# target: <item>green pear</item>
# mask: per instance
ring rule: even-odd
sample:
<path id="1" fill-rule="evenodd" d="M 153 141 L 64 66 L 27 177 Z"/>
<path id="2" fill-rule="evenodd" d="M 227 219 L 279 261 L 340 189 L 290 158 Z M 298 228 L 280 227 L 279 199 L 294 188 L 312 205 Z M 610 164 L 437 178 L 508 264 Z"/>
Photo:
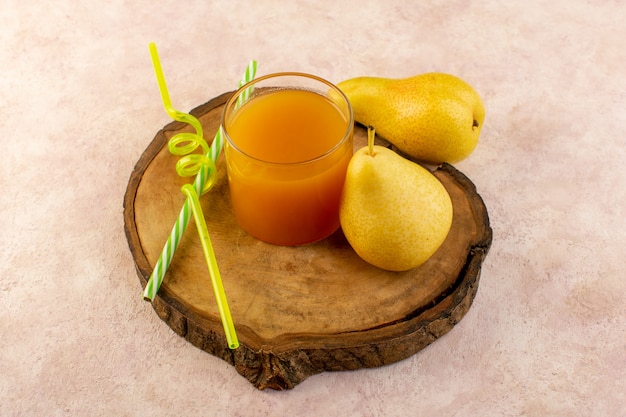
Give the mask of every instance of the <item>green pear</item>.
<path id="1" fill-rule="evenodd" d="M 340 222 L 344 235 L 357 254 L 368 263 L 383 269 L 393 271 L 405 271 L 416 267 L 426 262 L 445 240 L 451 227 L 453 214 L 453 208 L 450 196 L 444 186 L 431 172 L 414 162 L 410 161 L 387 148 L 374 145 L 374 130 L 369 128 L 368 146 L 360 149 L 354 154 L 348 166 L 340 204 Z"/>
<path id="2" fill-rule="evenodd" d="M 477 145 L 485 115 L 485 110 L 482 100 L 478 94 L 468 83 L 453 75 L 442 73 L 426 73 L 403 79 L 393 79 L 370 77 L 359 77 L 341 82 L 337 85 L 347 96 L 352 106 L 355 120 L 365 126 L 371 125 L 375 127 L 377 134 L 396 146 L 398 150 L 413 159 L 436 165 L 444 162 L 453 163 L 463 160 L 471 154 Z"/>

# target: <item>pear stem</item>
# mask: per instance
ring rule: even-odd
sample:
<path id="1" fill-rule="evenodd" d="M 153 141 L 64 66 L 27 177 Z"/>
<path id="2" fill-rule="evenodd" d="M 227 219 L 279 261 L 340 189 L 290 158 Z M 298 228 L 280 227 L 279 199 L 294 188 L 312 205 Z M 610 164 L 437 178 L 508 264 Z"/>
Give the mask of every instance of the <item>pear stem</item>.
<path id="1" fill-rule="evenodd" d="M 368 151 L 369 155 L 373 156 L 374 154 L 374 149 L 375 129 L 373 126 L 369 125 L 367 129 L 368 131 Z"/>

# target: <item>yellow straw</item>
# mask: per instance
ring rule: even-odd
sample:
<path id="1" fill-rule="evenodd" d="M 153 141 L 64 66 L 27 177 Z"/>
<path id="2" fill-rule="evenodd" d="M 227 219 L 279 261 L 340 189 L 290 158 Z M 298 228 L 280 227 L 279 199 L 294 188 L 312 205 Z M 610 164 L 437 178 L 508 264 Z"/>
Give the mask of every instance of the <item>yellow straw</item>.
<path id="1" fill-rule="evenodd" d="M 153 277 L 158 268 L 160 279 L 168 267 L 163 268 L 161 262 L 170 261 L 172 256 L 189 221 L 190 211 L 194 217 L 210 276 L 220 316 L 229 348 L 236 349 L 239 344 L 225 294 L 219 270 L 198 196 L 208 191 L 214 183 L 216 178 L 216 172 L 215 161 L 220 150 L 216 150 L 214 159 L 208 156 L 211 151 L 203 138 L 202 126 L 198 119 L 191 115 L 177 110 L 173 108 L 166 84 L 155 44 L 150 42 L 149 47 L 157 80 L 166 112 L 175 120 L 193 125 L 197 133 L 181 133 L 172 137 L 168 143 L 169 151 L 176 155 L 184 155 L 176 165 L 177 173 L 181 176 L 197 175 L 193 185 L 187 184 L 180 189 L 187 198 L 162 254 L 144 291 L 144 298 L 152 299 L 158 290 L 160 282 L 154 282 Z M 256 67 L 255 61 L 251 71 L 247 69 L 244 78 L 248 78 L 249 73 L 253 78 Z M 190 154 L 199 146 L 203 149 L 203 154 Z M 219 145 L 220 140 L 215 140 L 213 146 Z M 218 130 L 217 139 L 221 139 Z"/>
<path id="2" fill-rule="evenodd" d="M 219 312 L 221 318 L 229 348 L 236 349 L 239 344 L 223 287 L 219 270 L 205 221 L 197 194 L 193 186 L 189 184 L 184 184 L 181 190 L 187 197 L 191 203 L 192 212 L 197 228 L 210 275 Z"/>
<path id="3" fill-rule="evenodd" d="M 195 129 L 199 137 L 202 137 L 202 126 L 198 120 L 189 114 L 175 110 L 173 107 L 166 84 L 156 46 L 154 43 L 150 43 L 149 48 L 156 76 L 164 107 L 169 116 L 175 120 L 191 124 Z"/>

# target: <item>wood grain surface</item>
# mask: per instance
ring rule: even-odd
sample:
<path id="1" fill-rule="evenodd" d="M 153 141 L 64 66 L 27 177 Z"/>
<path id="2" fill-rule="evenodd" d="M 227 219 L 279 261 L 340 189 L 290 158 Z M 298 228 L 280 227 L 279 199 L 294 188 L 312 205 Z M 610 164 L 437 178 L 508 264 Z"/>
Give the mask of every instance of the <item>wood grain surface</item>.
<path id="1" fill-rule="evenodd" d="M 418 268 L 401 273 L 384 271 L 363 262 L 348 244 L 340 230 L 325 240 L 303 247 L 283 247 L 267 244 L 248 235 L 238 226 L 232 213 L 224 161 L 218 159 L 218 179 L 213 189 L 200 198 L 241 346 L 235 350 L 228 350 L 195 224 L 191 221 L 153 305 L 155 311 L 175 332 L 197 347 L 230 363 L 257 388 L 290 389 L 309 376 L 320 372 L 375 367 L 395 362 L 411 356 L 453 328 L 469 309 L 478 288 L 481 265 L 490 247 L 492 235 L 486 208 L 471 181 L 452 166 L 445 164 L 433 171 L 451 195 L 454 208 L 454 219 L 448 238 L 428 262 Z M 124 201 L 125 231 L 142 286 L 146 283 L 184 201 L 180 188 L 191 180 L 178 177 L 174 167 L 178 158 L 167 152 L 167 140 L 177 133 L 190 130 L 188 126 L 174 121 L 159 131 L 138 162 L 130 178 Z M 219 125 L 223 106 L 230 93 L 226 93 L 191 111 L 203 124 L 206 141 L 211 141 Z M 355 126 L 355 149 L 366 145 L 367 135 L 363 127 Z"/>

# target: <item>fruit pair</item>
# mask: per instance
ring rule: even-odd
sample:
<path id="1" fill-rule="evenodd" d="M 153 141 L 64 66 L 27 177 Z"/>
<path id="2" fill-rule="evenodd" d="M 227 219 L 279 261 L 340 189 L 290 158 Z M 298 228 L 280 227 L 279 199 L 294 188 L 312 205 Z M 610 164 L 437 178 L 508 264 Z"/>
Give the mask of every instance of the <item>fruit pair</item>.
<path id="1" fill-rule="evenodd" d="M 339 83 L 338 87 L 344 92 L 352 104 L 355 120 L 368 126 L 368 145 L 355 153 L 348 167 L 340 208 L 340 221 L 345 236 L 358 255 L 366 261 L 385 270 L 402 271 L 417 267 L 429 259 L 447 237 L 452 223 L 453 211 L 452 203 L 446 189 L 430 171 L 386 148 L 373 145 L 374 130 L 411 158 L 431 164 L 452 163 L 466 158 L 476 147 L 484 119 L 484 107 L 479 96 L 467 83 L 452 75 L 437 73 L 429 73 L 401 80 L 361 77 Z"/>

